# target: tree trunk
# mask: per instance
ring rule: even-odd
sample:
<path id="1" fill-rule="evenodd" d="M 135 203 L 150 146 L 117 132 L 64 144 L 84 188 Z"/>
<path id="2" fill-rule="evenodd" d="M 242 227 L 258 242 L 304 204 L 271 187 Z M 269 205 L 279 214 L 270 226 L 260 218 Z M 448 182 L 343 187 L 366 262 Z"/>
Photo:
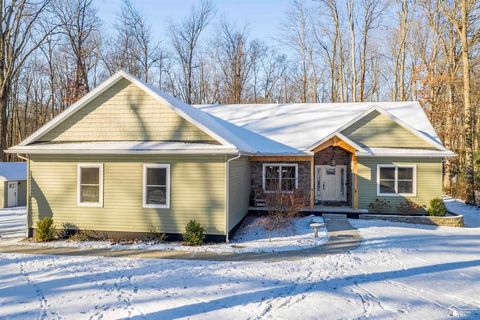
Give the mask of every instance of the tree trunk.
<path id="1" fill-rule="evenodd" d="M 0 157 L 3 162 L 7 161 L 7 154 L 3 151 L 7 149 L 7 135 L 8 117 L 7 113 L 8 101 L 8 88 L 5 88 L 0 94 L 0 136 L 1 134 L 0 141 Z"/>
<path id="2" fill-rule="evenodd" d="M 461 22 L 460 35 L 462 46 L 463 81 L 464 101 L 464 119 L 465 141 L 465 155 L 466 177 L 467 186 L 465 203 L 474 204 L 475 202 L 474 168 L 473 149 L 473 126 L 474 128 L 473 119 L 473 109 L 471 104 L 470 87 L 470 76 L 469 53 L 469 46 L 467 36 L 467 28 L 468 22 L 467 5 L 466 0 L 462 0 L 461 7 L 462 15 Z"/>

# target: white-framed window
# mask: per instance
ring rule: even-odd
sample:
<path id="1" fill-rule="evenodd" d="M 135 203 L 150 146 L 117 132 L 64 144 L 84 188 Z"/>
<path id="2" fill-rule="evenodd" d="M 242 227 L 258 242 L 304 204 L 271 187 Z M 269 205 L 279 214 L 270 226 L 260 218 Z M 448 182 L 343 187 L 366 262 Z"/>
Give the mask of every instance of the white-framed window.
<path id="1" fill-rule="evenodd" d="M 79 163 L 77 169 L 77 204 L 80 206 L 86 206 L 103 207 L 103 163 Z"/>
<path id="2" fill-rule="evenodd" d="M 403 165 L 383 164 L 379 164 L 377 167 L 377 196 L 416 196 L 416 165 Z"/>
<path id="3" fill-rule="evenodd" d="M 170 164 L 144 164 L 143 194 L 143 208 L 170 208 Z"/>
<path id="4" fill-rule="evenodd" d="M 263 188 L 264 192 L 274 192 L 278 191 L 285 192 L 293 192 L 298 186 L 298 164 L 293 164 L 267 163 L 263 165 Z"/>

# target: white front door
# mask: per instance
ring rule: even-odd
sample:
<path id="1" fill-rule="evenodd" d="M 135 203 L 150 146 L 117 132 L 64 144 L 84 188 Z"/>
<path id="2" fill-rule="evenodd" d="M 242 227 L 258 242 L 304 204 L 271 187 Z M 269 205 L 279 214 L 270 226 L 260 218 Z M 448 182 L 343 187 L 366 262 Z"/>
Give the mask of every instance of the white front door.
<path id="1" fill-rule="evenodd" d="M 9 207 L 13 207 L 17 206 L 17 196 L 18 182 L 16 181 L 12 182 L 7 182 L 8 194 L 8 199 L 7 206 Z"/>
<path id="2" fill-rule="evenodd" d="M 325 165 L 319 165 L 315 167 L 315 197 L 317 201 L 346 201 L 346 165 L 339 165 L 335 166 Z"/>

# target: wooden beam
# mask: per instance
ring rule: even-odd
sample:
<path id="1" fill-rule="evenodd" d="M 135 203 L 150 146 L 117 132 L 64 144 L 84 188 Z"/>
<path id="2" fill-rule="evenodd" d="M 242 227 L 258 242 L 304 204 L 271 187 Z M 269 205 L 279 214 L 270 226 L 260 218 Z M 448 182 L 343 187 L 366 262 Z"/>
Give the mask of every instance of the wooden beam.
<path id="1" fill-rule="evenodd" d="M 308 156 L 251 156 L 250 159 L 252 161 L 262 161 L 267 162 L 269 161 L 273 162 L 286 161 L 310 161 L 311 155 L 306 155 Z"/>
<path id="2" fill-rule="evenodd" d="M 310 186 L 310 207 L 313 208 L 314 204 L 314 198 L 315 192 L 314 188 L 315 184 L 314 178 L 315 180 L 315 175 L 314 168 L 315 170 L 314 161 L 314 156 L 312 156 L 310 161 L 311 163 L 310 168 L 311 172 L 310 177 L 311 181 Z"/>
<path id="3" fill-rule="evenodd" d="M 352 164 L 353 184 L 353 201 L 352 205 L 353 209 L 358 209 L 358 159 L 357 157 L 354 153 L 352 156 Z"/>

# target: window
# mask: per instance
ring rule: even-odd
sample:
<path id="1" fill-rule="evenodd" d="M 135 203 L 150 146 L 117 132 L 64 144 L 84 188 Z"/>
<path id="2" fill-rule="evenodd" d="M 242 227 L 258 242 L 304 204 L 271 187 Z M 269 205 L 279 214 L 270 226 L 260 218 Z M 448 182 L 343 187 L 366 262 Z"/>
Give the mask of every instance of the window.
<path id="1" fill-rule="evenodd" d="M 297 164 L 263 164 L 263 188 L 265 192 L 273 192 L 278 191 L 287 192 L 291 192 L 298 187 L 298 168 Z"/>
<path id="2" fill-rule="evenodd" d="M 146 208 L 170 208 L 170 164 L 144 164 L 144 175 L 143 206 Z"/>
<path id="3" fill-rule="evenodd" d="M 412 196 L 416 194 L 416 166 L 377 165 L 377 195 L 384 196 L 393 196 L 397 195 Z"/>
<path id="4" fill-rule="evenodd" d="M 77 201 L 79 206 L 94 206 L 103 207 L 103 164 L 89 163 L 79 164 L 77 174 L 77 191 L 78 197 Z"/>

